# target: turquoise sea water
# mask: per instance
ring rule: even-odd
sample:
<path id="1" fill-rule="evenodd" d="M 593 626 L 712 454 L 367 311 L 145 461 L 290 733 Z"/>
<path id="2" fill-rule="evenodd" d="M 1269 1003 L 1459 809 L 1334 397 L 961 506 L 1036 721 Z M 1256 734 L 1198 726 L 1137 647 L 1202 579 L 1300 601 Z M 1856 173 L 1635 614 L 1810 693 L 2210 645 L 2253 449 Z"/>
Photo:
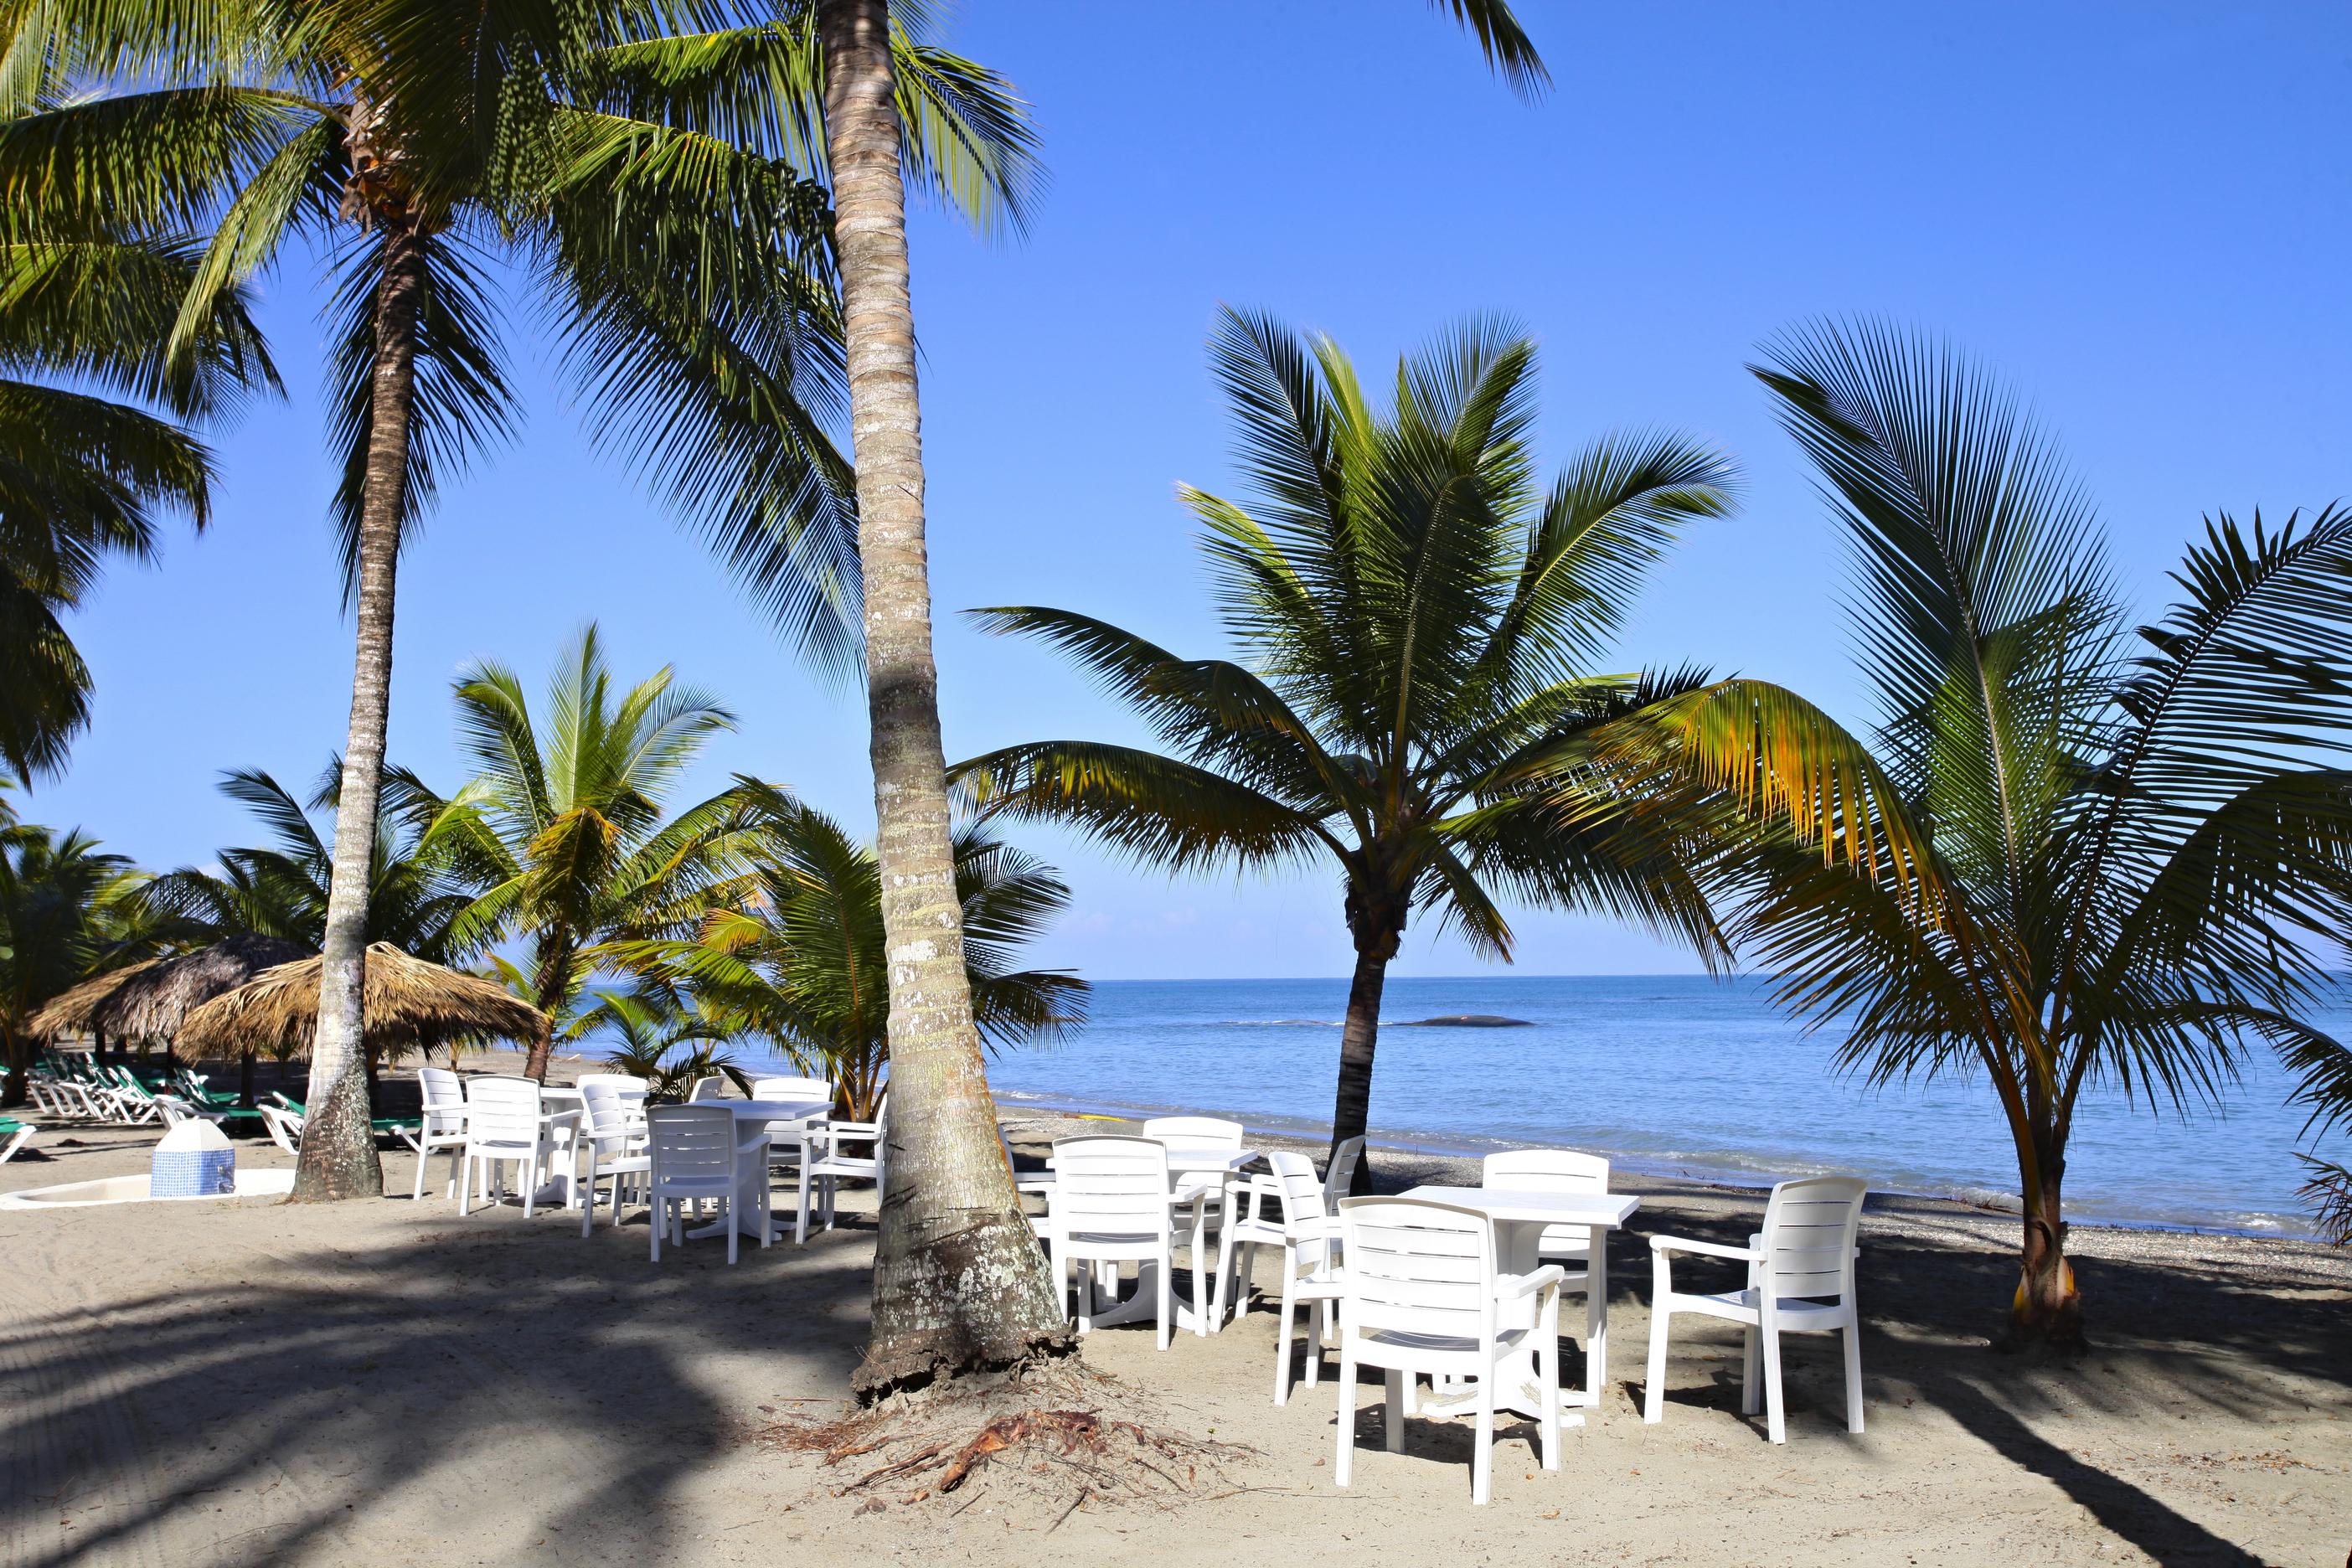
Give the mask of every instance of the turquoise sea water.
<path id="1" fill-rule="evenodd" d="M 1880 1188 L 1934 1194 L 2016 1191 L 2014 1155 L 1981 1078 L 1874 1090 L 1833 1074 L 1834 1027 L 1811 1035 L 1770 1007 L 1759 983 L 1694 977 L 1534 977 L 1393 978 L 1383 1006 L 1384 1024 L 1445 1015 L 1494 1013 L 1531 1021 L 1528 1028 L 1382 1028 L 1370 1119 L 1377 1138 L 1458 1151 L 1549 1143 L 1607 1153 L 1633 1169 L 1750 1182 L 1822 1171 L 1861 1173 Z M 1329 1122 L 1345 980 L 1097 982 L 1090 1025 L 1065 1047 L 999 1056 L 990 1073 L 1000 1096 L 1045 1106 L 1118 1111 L 1191 1110 L 1227 1112 L 1268 1130 L 1324 1131 Z M 2084 1221 L 2302 1234 L 2309 1228 L 2294 1200 L 2301 1111 L 2285 1104 L 2290 1082 L 2271 1057 L 2256 1054 L 2220 1107 L 2154 1113 L 2113 1093 L 2093 1093 L 2080 1110 L 2065 1190 L 2072 1213 Z M 2349 1009 L 2314 1020 L 2338 1032 L 2352 1026 Z"/>

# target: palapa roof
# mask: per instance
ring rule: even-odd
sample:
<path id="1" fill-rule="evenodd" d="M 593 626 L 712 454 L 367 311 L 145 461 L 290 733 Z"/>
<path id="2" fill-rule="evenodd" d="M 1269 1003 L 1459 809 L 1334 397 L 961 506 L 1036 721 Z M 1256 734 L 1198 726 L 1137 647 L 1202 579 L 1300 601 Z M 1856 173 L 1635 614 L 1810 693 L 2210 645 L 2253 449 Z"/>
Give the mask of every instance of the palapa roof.
<path id="1" fill-rule="evenodd" d="M 363 1001 L 366 1043 L 373 1049 L 391 1051 L 489 1037 L 530 1042 L 548 1023 L 545 1015 L 496 983 L 421 960 L 389 943 L 377 942 L 367 949 Z M 255 980 L 193 1010 L 182 1024 L 177 1042 L 184 1051 L 223 1054 L 284 1045 L 298 1050 L 309 1048 L 316 1033 L 321 960 L 316 954 L 273 968 Z"/>
<path id="2" fill-rule="evenodd" d="M 53 1000 L 31 1019 L 30 1030 L 45 1038 L 103 1032 L 113 1038 L 171 1040 L 178 1035 L 188 1014 L 196 1007 L 250 981 L 271 968 L 304 958 L 309 951 L 293 941 L 242 932 L 193 952 L 128 966 L 82 984 Z"/>

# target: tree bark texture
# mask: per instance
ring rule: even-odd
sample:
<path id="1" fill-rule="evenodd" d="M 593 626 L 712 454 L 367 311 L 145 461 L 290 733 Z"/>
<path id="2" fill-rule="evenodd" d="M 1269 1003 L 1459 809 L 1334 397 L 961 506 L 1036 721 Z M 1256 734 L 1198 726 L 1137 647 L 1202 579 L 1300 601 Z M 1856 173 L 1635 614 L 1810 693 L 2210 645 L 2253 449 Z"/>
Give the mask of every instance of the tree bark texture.
<path id="1" fill-rule="evenodd" d="M 873 1289 L 872 1337 L 853 1384 L 867 1396 L 965 1372 L 1010 1366 L 1069 1344 L 1063 1303 L 1021 1210 L 999 1142 L 969 991 L 955 883 L 931 637 L 919 418 L 900 160 L 902 129 L 895 110 L 887 0 L 821 0 L 816 17 L 826 70 L 825 108 L 843 296 L 865 598 L 865 639 L 882 904 L 889 967 L 889 1127 Z"/>
<path id="2" fill-rule="evenodd" d="M 2062 1196 L 2064 1159 L 2063 1143 L 2054 1133 L 2036 1132 L 2037 1179 L 2026 1183 L 2021 1226 L 2021 1275 L 2009 1314 L 2007 1342 L 2011 1349 L 2044 1343 L 2065 1351 L 2084 1348 L 2083 1307 L 2079 1288 L 2064 1249 L 2066 1232 Z"/>
<path id="3" fill-rule="evenodd" d="M 1401 903 L 1365 897 L 1351 879 L 1346 902 L 1346 917 L 1356 944 L 1357 958 L 1344 1017 L 1329 1156 L 1335 1157 L 1341 1142 L 1366 1134 L 1386 968 L 1400 949 L 1407 911 Z M 1370 1192 L 1371 1163 L 1368 1149 L 1354 1167 L 1350 1194 L 1360 1195 Z"/>
<path id="4" fill-rule="evenodd" d="M 310 1062 L 306 1114 L 292 1202 L 330 1201 L 381 1195 L 382 1173 L 371 1131 L 362 1009 L 370 872 L 387 730 L 397 558 L 405 505 L 416 331 L 425 261 L 423 238 L 413 217 L 404 216 L 384 226 L 375 306 L 376 350 L 359 536 L 354 676 L 336 821 L 321 964 L 319 1024 Z"/>

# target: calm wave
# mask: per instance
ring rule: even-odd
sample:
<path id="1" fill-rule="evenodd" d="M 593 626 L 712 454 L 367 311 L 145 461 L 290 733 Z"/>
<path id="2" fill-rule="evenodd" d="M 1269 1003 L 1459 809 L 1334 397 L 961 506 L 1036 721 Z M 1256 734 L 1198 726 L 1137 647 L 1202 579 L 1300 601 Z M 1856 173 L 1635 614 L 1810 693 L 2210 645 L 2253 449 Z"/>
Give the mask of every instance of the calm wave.
<path id="1" fill-rule="evenodd" d="M 1484 977 L 1391 979 L 1382 1009 L 1389 1023 L 1480 1013 L 1528 1020 L 1534 1027 L 1383 1028 L 1370 1121 L 1383 1140 L 1454 1150 L 1554 1143 L 1607 1153 L 1637 1170 L 1750 1182 L 1821 1171 L 1858 1173 L 1881 1188 L 1935 1194 L 2016 1191 L 2015 1163 L 2002 1121 L 1982 1087 L 1954 1079 L 1874 1091 L 1832 1072 L 1838 1030 L 1811 1033 L 1770 1009 L 1755 980 L 1719 984 L 1702 977 Z M 999 1093 L 1045 1105 L 1112 1110 L 1200 1110 L 1230 1112 L 1272 1131 L 1328 1129 L 1345 980 L 1098 982 L 1089 1026 L 1059 1050 L 1007 1052 L 991 1067 Z M 2258 1051 L 2220 1107 L 2156 1113 L 2115 1093 L 2088 1093 L 2079 1112 L 2067 1179 L 2069 1208 L 2081 1220 L 2306 1234 L 2294 1196 L 2301 1112 L 2284 1104 L 2292 1085 L 2272 1058 Z M 2352 1026 L 2349 1010 L 2315 1020 L 2336 1030 Z"/>

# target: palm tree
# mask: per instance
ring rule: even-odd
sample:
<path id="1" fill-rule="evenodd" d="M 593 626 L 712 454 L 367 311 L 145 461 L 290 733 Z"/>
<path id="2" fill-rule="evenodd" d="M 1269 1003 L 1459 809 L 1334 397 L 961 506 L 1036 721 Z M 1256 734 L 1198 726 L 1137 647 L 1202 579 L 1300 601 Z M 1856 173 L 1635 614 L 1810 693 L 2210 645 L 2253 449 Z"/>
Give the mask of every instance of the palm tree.
<path id="1" fill-rule="evenodd" d="M 2018 1161 L 2023 1207 L 2019 1282 L 2010 1308 L 2008 1342 L 2079 1342 L 2084 1303 L 2066 1254 L 2063 1186 L 2073 1116 L 2084 1091 L 2111 1088 L 2177 1107 L 2218 1092 L 2251 1039 L 2272 1043 L 2304 1077 L 2315 1109 L 2352 1104 L 2352 1057 L 2307 1021 L 2333 984 L 2319 957 L 2352 923 L 2352 512 L 2336 508 L 2277 529 L 2212 519 L 2174 574 L 2183 595 L 2161 620 L 2127 637 L 2092 510 L 2045 440 L 1979 373 L 1948 352 L 1879 326 L 1824 324 L 1791 334 L 1757 371 L 1812 462 L 1855 551 L 1854 614 L 1878 724 L 1859 738 L 1789 692 L 1756 680 L 1725 681 L 1662 704 L 1619 760 L 1714 787 L 1770 831 L 1710 870 L 1740 910 L 1733 937 L 1792 1010 L 1849 1028 L 1840 1060 L 1874 1083 L 1942 1074 L 1975 1075 L 1999 1103 Z"/>
<path id="2" fill-rule="evenodd" d="M 78 231 L 37 226 L 34 213 L 14 212 L 0 229 L 0 761 L 23 776 L 61 769 L 69 740 L 88 723 L 91 678 L 59 617 L 80 603 L 107 554 L 152 559 L 160 514 L 182 512 L 201 531 L 208 519 L 212 458 L 178 421 L 219 418 L 255 388 L 276 388 L 276 376 L 241 290 L 223 290 L 201 322 L 193 353 L 168 363 L 163 350 L 196 265 L 198 247 L 184 237 L 127 237 L 90 225 Z"/>
<path id="3" fill-rule="evenodd" d="M 697 1079 L 717 1074 L 730 1079 L 748 1096 L 751 1082 L 723 1045 L 729 1036 L 720 1022 L 695 1007 L 685 1005 L 656 989 L 638 992 L 608 992 L 573 1016 L 565 1032 L 569 1042 L 607 1034 L 615 1043 L 604 1060 L 614 1071 L 646 1079 L 649 1100 L 664 1103 L 682 1101 Z"/>
<path id="4" fill-rule="evenodd" d="M 403 809 L 422 825 L 422 851 L 480 890 L 455 922 L 459 940 L 473 949 L 516 938 L 527 943 L 520 991 L 561 1028 L 588 982 L 628 944 L 690 933 L 719 882 L 734 870 L 750 834 L 740 792 L 731 789 L 666 817 L 666 795 L 711 735 L 733 727 L 732 716 L 700 691 L 675 687 L 667 666 L 625 692 L 617 691 L 593 623 L 559 660 L 541 717 L 535 720 L 519 678 L 503 665 L 484 661 L 460 675 L 456 684 L 461 741 L 478 773 L 454 795 L 443 800 L 404 773 L 395 783 Z M 533 1043 L 524 1072 L 543 1079 L 551 1047 L 552 1030 Z"/>
<path id="5" fill-rule="evenodd" d="M 158 876 L 144 889 L 144 900 L 199 945 L 241 932 L 275 937 L 317 952 L 323 945 L 333 856 L 310 813 L 334 810 L 341 776 L 340 762 L 331 762 L 305 805 L 262 769 L 238 769 L 224 773 L 221 792 L 252 809 L 275 842 L 270 846 L 222 848 L 216 855 L 217 869 L 186 867 Z M 428 962 L 455 965 L 472 952 L 457 937 L 458 918 L 472 905 L 472 894 L 454 878 L 449 868 L 420 855 L 419 836 L 388 808 L 379 812 L 369 882 L 367 925 L 370 942 L 386 942 Z"/>
<path id="6" fill-rule="evenodd" d="M 1471 324 L 1399 366 L 1392 411 L 1374 409 L 1344 353 L 1327 338 L 1305 343 L 1265 318 L 1227 310 L 1212 348 L 1258 499 L 1250 506 L 1188 488 L 1226 626 L 1251 660 L 1185 659 L 1118 627 L 1066 610 L 1016 606 L 982 612 L 990 628 L 1042 637 L 1087 667 L 1159 731 L 1171 753 L 1067 739 L 1013 745 L 959 764 L 954 773 L 992 813 L 1071 823 L 1139 860 L 1182 871 L 1336 859 L 1356 959 L 1343 1027 L 1332 1132 L 1333 1143 L 1365 1132 L 1385 974 L 1413 912 L 1428 912 L 1485 956 L 1508 960 L 1513 936 L 1497 899 L 1635 918 L 1716 955 L 1722 946 L 1675 813 L 1662 801 L 1622 795 L 1588 757 L 1608 727 L 1687 684 L 1594 672 L 1645 574 L 1685 522 L 1725 512 L 1734 473 L 1728 460 L 1684 437 L 1660 434 L 1597 442 L 1543 489 L 1528 448 L 1535 348 L 1494 321 Z"/>
<path id="7" fill-rule="evenodd" d="M 866 1121 L 875 1117 L 889 1058 L 890 965 L 882 915 L 882 887 L 876 854 L 833 820 L 772 787 L 746 783 L 760 813 L 750 872 L 708 916 L 695 941 L 647 944 L 636 956 L 646 971 L 682 982 L 729 1033 L 762 1033 L 808 1070 L 827 1075 L 835 1084 L 836 1113 Z M 968 987 L 979 1032 L 994 1047 L 1054 1041 L 1084 1020 L 1088 984 L 1067 973 L 1013 969 L 1014 952 L 1068 906 L 1069 890 L 1045 864 L 966 824 L 953 837 Z"/>
<path id="8" fill-rule="evenodd" d="M 924 475 L 907 240 L 904 169 L 909 128 L 898 79 L 890 0 L 813 0 L 824 66 L 824 118 L 843 305 L 865 602 L 865 660 L 887 931 L 902 962 L 892 967 L 895 1121 L 905 1140 L 891 1162 L 874 1279 L 871 1339 L 852 1383 L 867 1396 L 969 1370 L 1014 1365 L 1066 1342 L 1060 1295 L 1043 1268 L 998 1149 L 981 1046 L 962 972 L 927 569 Z M 1543 67 L 1506 0 L 1435 0 L 1475 33 L 1488 61 L 1526 91 L 1545 82 Z"/>
<path id="9" fill-rule="evenodd" d="M 504 435 L 513 416 L 483 256 L 507 255 L 558 324 L 601 437 L 625 452 L 819 648 L 845 649 L 855 515 L 845 468 L 821 427 L 844 379 L 821 166 L 818 59 L 805 6 L 788 4 L 697 34 L 668 31 L 667 12 L 601 0 L 455 5 L 448 0 L 272 0 L 184 15 L 71 0 L 16 12 L 8 55 L 36 84 L 0 134 L 0 198 L 73 221 L 211 228 L 166 355 L 184 355 L 218 295 L 268 266 L 298 234 L 326 253 L 336 276 L 333 437 L 345 470 L 335 505 L 356 621 L 354 678 L 298 1201 L 373 1195 L 382 1190 L 359 1073 L 366 881 L 383 762 L 398 548 L 440 479 Z M 897 37 L 898 108 L 922 129 L 908 162 L 958 201 L 985 209 L 1024 148 L 1019 107 L 977 66 Z"/>
<path id="10" fill-rule="evenodd" d="M 96 842 L 75 830 L 60 835 L 46 827 L 26 825 L 0 827 L 0 1044 L 5 1049 L 5 1080 L 0 1087 L 0 1109 L 25 1104 L 34 1042 L 26 1030 L 30 1017 L 47 1001 L 85 979 L 145 954 L 135 947 L 111 939 L 107 911 L 134 895 L 139 879 L 125 858 L 100 851 Z"/>

